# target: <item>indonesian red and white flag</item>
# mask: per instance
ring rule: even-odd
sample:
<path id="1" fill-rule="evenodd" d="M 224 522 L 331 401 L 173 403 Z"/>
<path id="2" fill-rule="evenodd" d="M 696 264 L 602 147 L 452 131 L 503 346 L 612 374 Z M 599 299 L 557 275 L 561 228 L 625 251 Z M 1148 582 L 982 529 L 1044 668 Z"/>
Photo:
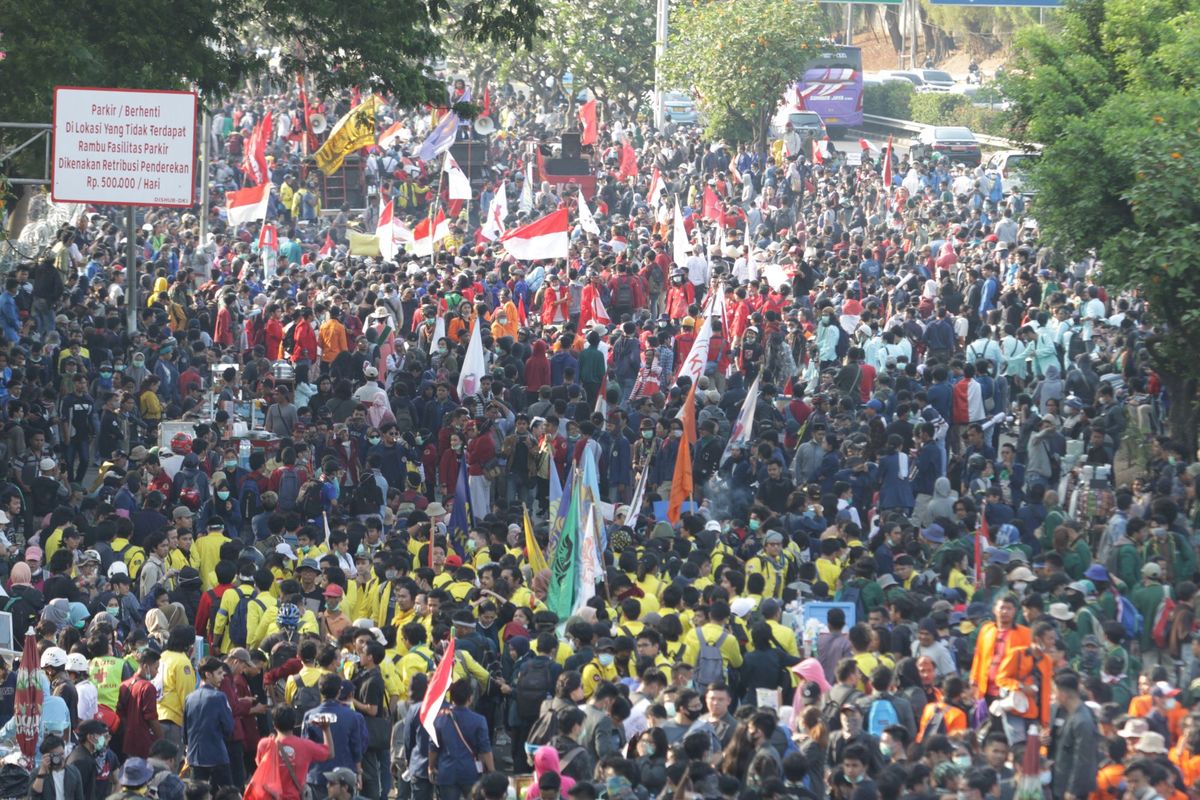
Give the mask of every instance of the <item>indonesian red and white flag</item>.
<path id="1" fill-rule="evenodd" d="M 319 256 L 324 257 L 330 256 L 333 254 L 335 246 L 330 234 L 328 232 L 324 242 L 318 253 Z"/>
<path id="2" fill-rule="evenodd" d="M 860 149 L 864 151 L 870 151 L 871 146 L 868 140 L 864 138 L 860 138 L 859 141 Z"/>
<path id="3" fill-rule="evenodd" d="M 825 161 L 824 142 L 814 139 L 812 142 L 813 162 L 818 165 L 823 165 Z"/>
<path id="4" fill-rule="evenodd" d="M 427 257 L 431 255 L 437 243 L 449 235 L 449 223 L 444 213 L 439 209 L 432 224 L 428 216 L 421 220 L 414 229 L 412 233 L 413 238 L 409 246 L 410 253 L 418 257 Z"/>
<path id="5" fill-rule="evenodd" d="M 271 183 L 267 182 L 255 187 L 246 188 L 232 192 L 226 193 L 226 207 L 228 222 L 230 226 L 234 227 L 251 222 L 265 219 L 270 199 Z"/>
<path id="6" fill-rule="evenodd" d="M 595 98 L 581 105 L 578 111 L 578 115 L 582 126 L 580 143 L 585 146 L 594 144 L 597 140 L 597 104 Z"/>
<path id="7" fill-rule="evenodd" d="M 494 241 L 506 231 L 505 220 L 508 215 L 508 207 L 506 191 L 506 182 L 502 182 L 496 192 L 489 206 L 486 220 L 481 228 L 481 234 L 487 241 Z"/>
<path id="8" fill-rule="evenodd" d="M 610 315 L 603 303 L 599 293 L 594 295 L 592 313 L 592 321 L 606 325 L 610 325 L 612 320 Z"/>
<path id="9" fill-rule="evenodd" d="M 472 195 L 469 179 L 457 164 L 448 150 L 445 155 L 443 170 L 446 174 L 448 186 L 448 197 L 452 200 L 470 200 Z"/>
<path id="10" fill-rule="evenodd" d="M 653 171 L 647 197 L 647 202 L 651 209 L 657 208 L 663 193 L 663 183 L 659 169 L 656 166 Z"/>
<path id="11" fill-rule="evenodd" d="M 398 243 L 393 232 L 394 217 L 393 206 L 393 201 L 389 200 L 381 211 L 377 224 L 376 235 L 379 241 L 379 247 L 382 258 L 391 261 L 398 251 Z"/>
<path id="12" fill-rule="evenodd" d="M 587 204 L 584 195 L 580 193 L 578 199 L 578 211 L 579 223 L 583 230 L 593 235 L 600 235 L 600 229 L 592 213 Z"/>
<path id="13" fill-rule="evenodd" d="M 681 205 L 677 198 L 674 215 L 672 242 L 672 255 L 674 264 L 679 267 L 685 267 L 690 254 L 691 246 L 682 217 Z"/>
<path id="14" fill-rule="evenodd" d="M 404 130 L 404 123 L 397 121 L 379 134 L 378 141 L 378 146 L 385 150 L 388 149 L 395 143 L 401 139 L 401 131 Z"/>
<path id="15" fill-rule="evenodd" d="M 474 395 L 478 392 L 481 380 L 487 373 L 487 369 L 479 326 L 479 316 L 473 322 L 468 347 L 461 366 L 458 382 L 456 387 L 459 400 Z"/>
<path id="16" fill-rule="evenodd" d="M 719 466 L 724 465 L 730 456 L 732 447 L 738 444 L 745 449 L 752 440 L 751 436 L 759 392 L 759 387 L 761 376 L 761 371 L 753 383 L 744 400 L 740 411 L 731 431 L 729 440 L 723 452 L 719 462 Z"/>
<path id="17" fill-rule="evenodd" d="M 438 739 L 434 723 L 443 706 L 447 692 L 452 681 L 453 669 L 455 661 L 455 640 L 452 638 L 447 641 L 446 649 L 430 680 L 419 712 L 419 716 L 422 727 L 426 730 L 434 744 L 438 745 Z"/>
<path id="18" fill-rule="evenodd" d="M 883 169 L 882 174 L 883 184 L 885 189 L 890 189 L 893 181 L 892 170 L 893 139 L 890 134 L 883 156 Z"/>
<path id="19" fill-rule="evenodd" d="M 569 248 L 569 225 L 567 209 L 562 208 L 527 225 L 508 231 L 500 239 L 502 245 L 508 254 L 517 259 L 528 261 L 546 259 L 567 258 Z"/>
<path id="20" fill-rule="evenodd" d="M 622 181 L 628 178 L 636 176 L 638 171 L 638 160 L 635 151 L 628 139 L 625 139 L 622 143 L 620 157 L 620 161 L 618 179 Z"/>

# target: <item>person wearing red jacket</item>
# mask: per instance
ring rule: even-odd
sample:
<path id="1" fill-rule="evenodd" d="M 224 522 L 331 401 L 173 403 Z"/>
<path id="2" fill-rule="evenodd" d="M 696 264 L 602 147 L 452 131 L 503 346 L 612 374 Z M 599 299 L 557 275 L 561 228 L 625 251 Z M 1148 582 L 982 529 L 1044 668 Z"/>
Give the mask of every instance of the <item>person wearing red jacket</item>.
<path id="1" fill-rule="evenodd" d="M 437 490 L 435 498 L 440 500 L 449 497 L 454 497 L 460 472 L 460 460 L 464 454 L 464 436 L 456 431 L 450 434 L 449 441 L 449 447 L 441 454 L 437 471 Z"/>
<path id="2" fill-rule="evenodd" d="M 570 319 L 570 309 L 571 297 L 569 288 L 562 286 L 559 276 L 552 274 L 542 292 L 542 312 L 541 317 L 543 325 L 560 325 Z"/>
<path id="3" fill-rule="evenodd" d="M 475 521 L 481 520 L 491 512 L 491 497 L 492 481 L 487 475 L 487 471 L 498 466 L 497 458 L 499 449 L 496 439 L 494 427 L 490 419 L 485 418 L 478 421 L 473 437 L 470 424 L 467 430 L 469 441 L 467 448 L 468 482 L 472 514 Z"/>
<path id="4" fill-rule="evenodd" d="M 294 344 L 290 359 L 295 363 L 302 361 L 315 362 L 317 358 L 317 338 L 312 326 L 313 313 L 311 309 L 306 308 L 301 310 L 299 319 L 296 321 L 293 334 Z"/>
<path id="5" fill-rule="evenodd" d="M 685 277 L 682 273 L 677 272 L 672 278 L 670 286 L 667 291 L 666 304 L 665 310 L 669 318 L 677 321 L 687 315 L 688 307 L 695 302 L 695 292 L 694 287 Z"/>
<path id="6" fill-rule="evenodd" d="M 225 296 L 219 306 L 215 322 L 213 336 L 214 343 L 223 347 L 231 347 L 234 343 L 232 314 L 231 307 L 236 301 L 234 295 L 230 294 Z"/>
<path id="7" fill-rule="evenodd" d="M 272 302 L 265 310 L 267 317 L 265 325 L 265 341 L 266 357 L 271 360 L 277 360 L 283 357 L 281 352 L 283 336 L 283 329 L 280 319 L 280 307 Z"/>
<path id="8" fill-rule="evenodd" d="M 539 339 L 532 344 L 532 354 L 525 364 L 525 383 L 527 393 L 532 396 L 536 394 L 541 387 L 550 384 L 550 364 L 547 355 L 547 343 L 543 340 Z"/>

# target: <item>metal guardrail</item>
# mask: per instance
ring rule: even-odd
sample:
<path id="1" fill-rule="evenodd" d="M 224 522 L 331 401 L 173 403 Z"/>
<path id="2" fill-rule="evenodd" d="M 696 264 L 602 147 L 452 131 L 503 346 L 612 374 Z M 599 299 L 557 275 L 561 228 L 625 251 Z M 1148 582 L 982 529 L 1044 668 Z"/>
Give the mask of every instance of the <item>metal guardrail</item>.
<path id="1" fill-rule="evenodd" d="M 863 119 L 865 124 L 892 130 L 917 134 L 936 126 L 873 115 L 864 114 Z M 1023 150 L 1027 148 L 1019 143 L 1004 138 L 975 133 L 975 137 L 981 145 L 991 148 L 1005 150 Z"/>

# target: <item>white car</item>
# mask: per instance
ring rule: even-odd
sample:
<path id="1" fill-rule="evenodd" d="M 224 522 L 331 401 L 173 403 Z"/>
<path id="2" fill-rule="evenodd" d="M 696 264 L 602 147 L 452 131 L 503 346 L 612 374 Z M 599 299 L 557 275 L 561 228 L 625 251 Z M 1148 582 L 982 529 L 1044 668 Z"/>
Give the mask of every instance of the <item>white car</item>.
<path id="1" fill-rule="evenodd" d="M 1004 193 L 1008 194 L 1014 188 L 1023 193 L 1027 193 L 1024 187 L 1024 179 L 1033 163 L 1040 157 L 1040 153 L 1036 151 L 1024 151 L 1008 150 L 993 154 L 989 159 L 985 169 L 988 174 L 999 175 Z"/>
<path id="2" fill-rule="evenodd" d="M 912 71 L 921 77 L 929 91 L 942 92 L 948 92 L 953 90 L 955 86 L 955 81 L 949 73 L 942 70 L 932 69 L 914 69 Z"/>

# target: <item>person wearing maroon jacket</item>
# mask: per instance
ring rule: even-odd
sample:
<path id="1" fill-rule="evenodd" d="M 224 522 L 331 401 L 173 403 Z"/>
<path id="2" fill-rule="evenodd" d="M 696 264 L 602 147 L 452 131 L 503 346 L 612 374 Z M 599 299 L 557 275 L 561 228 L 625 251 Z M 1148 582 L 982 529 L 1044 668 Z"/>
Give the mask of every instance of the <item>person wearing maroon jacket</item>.
<path id="1" fill-rule="evenodd" d="M 290 359 L 294 362 L 306 361 L 313 364 L 317 358 L 317 338 L 312 326 L 313 313 L 311 309 L 305 308 L 299 312 L 300 316 L 295 323 L 294 332 L 294 345 Z"/>
<path id="2" fill-rule="evenodd" d="M 158 692 L 153 681 L 157 675 L 161 654 L 155 647 L 146 647 L 138 653 L 138 668 L 134 675 L 120 684 L 116 712 L 120 720 L 121 751 L 126 758 L 134 757 L 147 758 L 152 744 L 162 738 L 162 729 L 158 718 L 157 701 Z"/>
<path id="3" fill-rule="evenodd" d="M 476 427 L 473 435 L 469 424 L 467 431 L 469 442 L 467 446 L 467 464 L 468 484 L 472 513 L 477 522 L 491 512 L 491 497 L 492 481 L 486 474 L 488 470 L 498 466 L 498 447 L 491 420 L 485 418 L 475 422 Z"/>
<path id="4" fill-rule="evenodd" d="M 232 650 L 225 659 L 225 670 L 219 687 L 228 700 L 234 719 L 233 733 L 226 743 L 230 758 L 230 767 L 234 786 L 245 785 L 245 753 L 256 751 L 258 736 L 256 715 L 264 713 L 269 709 L 264 704 L 256 703 L 244 676 L 245 670 L 251 666 L 250 654 L 246 649 L 238 647 Z"/>

